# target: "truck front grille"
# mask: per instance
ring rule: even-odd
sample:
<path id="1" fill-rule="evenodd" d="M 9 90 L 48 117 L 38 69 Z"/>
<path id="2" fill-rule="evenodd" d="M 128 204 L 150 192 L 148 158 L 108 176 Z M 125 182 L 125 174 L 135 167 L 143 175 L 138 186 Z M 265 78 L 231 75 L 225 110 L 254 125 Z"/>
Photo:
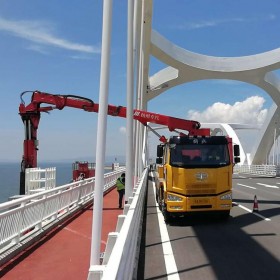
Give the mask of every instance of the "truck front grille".
<path id="1" fill-rule="evenodd" d="M 208 209 L 212 208 L 212 205 L 193 205 L 192 204 L 191 209 Z"/>
<path id="2" fill-rule="evenodd" d="M 206 195 L 212 194 L 216 194 L 216 190 L 217 191 L 212 185 L 193 185 L 186 188 L 186 195 L 199 195 L 208 194 Z"/>

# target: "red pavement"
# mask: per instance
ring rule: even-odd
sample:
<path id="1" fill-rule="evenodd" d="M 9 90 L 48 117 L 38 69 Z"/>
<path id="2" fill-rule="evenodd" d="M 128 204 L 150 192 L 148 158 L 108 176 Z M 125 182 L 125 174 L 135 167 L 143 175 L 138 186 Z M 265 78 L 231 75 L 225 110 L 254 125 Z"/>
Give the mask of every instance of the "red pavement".
<path id="1" fill-rule="evenodd" d="M 87 279 L 88 272 L 89 268 L 92 227 L 92 205 L 85 209 L 63 224 L 59 225 L 42 240 L 38 244 L 34 245 L 4 267 L 1 267 L 0 276 L 2 280 L 47 280 L 51 279 L 56 280 Z M 117 208 L 118 204 L 118 194 L 115 189 L 104 196 L 103 217 L 101 251 L 102 253 L 105 249 L 108 233 L 115 231 L 118 215 L 122 214 L 122 210 Z"/>

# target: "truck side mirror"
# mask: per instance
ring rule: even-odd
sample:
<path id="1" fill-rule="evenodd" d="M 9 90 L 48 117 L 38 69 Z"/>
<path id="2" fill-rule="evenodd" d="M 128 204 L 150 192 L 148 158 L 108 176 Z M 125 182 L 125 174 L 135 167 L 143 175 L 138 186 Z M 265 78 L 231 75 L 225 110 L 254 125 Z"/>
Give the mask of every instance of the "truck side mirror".
<path id="1" fill-rule="evenodd" d="M 162 157 L 158 157 L 157 159 L 156 157 L 156 164 L 162 164 L 163 160 L 162 161 Z"/>
<path id="2" fill-rule="evenodd" d="M 240 157 L 235 157 L 234 159 L 234 163 L 240 163 Z"/>
<path id="3" fill-rule="evenodd" d="M 157 148 L 157 157 L 161 158 L 163 155 L 163 146 L 162 145 L 158 145 Z"/>
<path id="4" fill-rule="evenodd" d="M 234 156 L 236 156 L 236 157 L 240 156 L 240 152 L 239 145 L 235 145 L 233 146 L 234 148 Z"/>

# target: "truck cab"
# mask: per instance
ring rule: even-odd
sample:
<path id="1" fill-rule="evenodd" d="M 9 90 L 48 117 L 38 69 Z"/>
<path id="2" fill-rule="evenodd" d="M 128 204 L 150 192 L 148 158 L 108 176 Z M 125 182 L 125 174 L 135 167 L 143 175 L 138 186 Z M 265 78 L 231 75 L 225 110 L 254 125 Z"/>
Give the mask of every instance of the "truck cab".
<path id="1" fill-rule="evenodd" d="M 172 216 L 180 216 L 195 212 L 217 212 L 225 218 L 229 216 L 232 205 L 232 178 L 233 164 L 239 162 L 239 157 L 238 147 L 233 151 L 231 139 L 225 136 L 205 136 L 201 137 L 191 136 L 175 136 L 170 138 L 168 142 L 158 146 L 157 155 L 158 178 L 156 181 L 156 198 L 162 212 L 167 222 Z"/>

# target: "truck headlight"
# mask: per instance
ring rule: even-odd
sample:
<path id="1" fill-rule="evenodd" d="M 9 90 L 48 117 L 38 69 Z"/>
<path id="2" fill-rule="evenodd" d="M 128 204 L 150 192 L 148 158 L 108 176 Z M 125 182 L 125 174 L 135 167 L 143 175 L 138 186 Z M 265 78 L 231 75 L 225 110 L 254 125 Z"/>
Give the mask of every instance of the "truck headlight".
<path id="1" fill-rule="evenodd" d="M 169 194 L 167 194 L 167 200 L 170 201 L 181 201 L 184 200 L 180 197 L 175 195 Z"/>
<path id="2" fill-rule="evenodd" d="M 230 193 L 220 196 L 220 199 L 223 200 L 232 200 L 232 195 L 233 194 Z"/>

